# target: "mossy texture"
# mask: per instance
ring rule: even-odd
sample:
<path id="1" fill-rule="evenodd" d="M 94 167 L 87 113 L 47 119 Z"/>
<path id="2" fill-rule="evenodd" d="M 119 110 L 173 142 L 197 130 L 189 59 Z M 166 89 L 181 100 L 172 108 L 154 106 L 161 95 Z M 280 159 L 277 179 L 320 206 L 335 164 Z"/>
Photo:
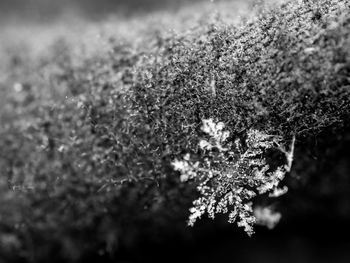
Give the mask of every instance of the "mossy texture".
<path id="1" fill-rule="evenodd" d="M 184 236 L 192 232 L 185 227 L 188 210 L 196 196 L 194 185 L 180 183 L 178 172 L 174 171 L 171 162 L 187 153 L 200 157 L 198 142 L 204 137 L 201 128 L 202 120 L 212 118 L 225 123 L 232 139 L 245 137 L 249 129 L 254 129 L 289 140 L 296 136 L 295 167 L 291 174 L 304 176 L 301 181 L 291 178 L 285 182 L 296 191 L 316 191 L 303 186 L 307 181 L 321 187 L 330 178 L 320 172 L 317 178 L 315 167 L 342 160 L 335 181 L 337 185 L 350 185 L 349 179 L 341 176 L 349 172 L 346 151 L 339 148 L 343 142 L 348 143 L 350 104 L 350 7 L 346 0 L 321 0 L 284 3 L 274 8 L 262 9 L 239 24 L 233 24 L 220 17 L 220 12 L 207 20 L 203 18 L 191 26 L 182 26 L 181 31 L 170 31 L 151 23 L 146 31 L 142 22 L 136 22 L 144 32 L 121 39 L 116 31 L 101 37 L 102 44 L 89 50 L 90 41 L 79 47 L 75 42 L 64 38 L 57 40 L 34 58 L 23 48 L 10 48 L 1 53 L 4 62 L 1 66 L 0 99 L 0 162 L 1 180 L 0 203 L 0 239 L 1 257 L 6 261 L 43 262 L 78 262 L 90 257 L 116 258 L 121 251 L 136 246 L 140 238 L 159 241 L 169 232 Z M 286 211 L 295 209 L 292 202 L 299 199 L 285 197 Z M 320 156 L 317 164 L 310 161 L 317 151 Z M 350 199 L 347 194 L 338 197 L 343 202 Z M 335 192 L 324 186 L 329 195 Z M 321 146 L 315 146 L 315 137 Z"/>

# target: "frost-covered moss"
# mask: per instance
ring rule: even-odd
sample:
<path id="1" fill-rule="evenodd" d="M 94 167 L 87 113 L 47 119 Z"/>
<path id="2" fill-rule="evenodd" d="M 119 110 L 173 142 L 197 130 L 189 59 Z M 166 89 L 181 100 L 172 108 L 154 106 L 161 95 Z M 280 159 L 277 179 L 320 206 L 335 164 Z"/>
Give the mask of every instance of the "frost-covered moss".
<path id="1" fill-rule="evenodd" d="M 192 201 L 196 199 L 195 185 L 180 183 L 180 175 L 172 167 L 173 160 L 187 154 L 201 158 L 199 144 L 205 135 L 201 130 L 202 120 L 210 118 L 222 121 L 230 132 L 229 141 L 239 138 L 244 142 L 250 130 L 256 130 L 291 140 L 295 135 L 295 175 L 305 174 L 301 181 L 286 179 L 293 192 L 299 188 L 314 193 L 317 186 L 329 190 L 317 167 L 333 162 L 335 167 L 348 171 L 345 162 L 346 150 L 341 148 L 342 140 L 347 143 L 350 100 L 349 92 L 350 50 L 350 10 L 348 1 L 322 0 L 313 2 L 287 3 L 275 9 L 267 10 L 239 25 L 230 23 L 218 15 L 206 21 L 205 17 L 192 27 L 187 27 L 176 33 L 151 24 L 146 34 L 130 34 L 122 40 L 110 33 L 100 37 L 104 44 L 93 48 L 94 52 L 85 55 L 86 48 L 76 52 L 76 42 L 61 40 L 48 49 L 47 55 L 32 58 L 23 48 L 3 53 L 4 61 L 1 72 L 0 138 L 1 200 L 0 243 L 3 257 L 9 261 L 14 256 L 33 262 L 46 262 L 53 253 L 58 262 L 63 260 L 78 261 L 90 256 L 109 255 L 115 258 L 120 248 L 133 247 L 141 237 L 150 239 L 167 231 L 188 232 L 184 227 Z M 328 157 L 320 163 L 312 163 L 314 138 L 322 151 L 317 158 Z M 340 172 L 333 180 L 341 188 L 349 183 Z M 277 167 L 281 156 L 272 153 L 265 157 Z M 344 202 L 350 198 L 345 194 L 339 197 Z"/>

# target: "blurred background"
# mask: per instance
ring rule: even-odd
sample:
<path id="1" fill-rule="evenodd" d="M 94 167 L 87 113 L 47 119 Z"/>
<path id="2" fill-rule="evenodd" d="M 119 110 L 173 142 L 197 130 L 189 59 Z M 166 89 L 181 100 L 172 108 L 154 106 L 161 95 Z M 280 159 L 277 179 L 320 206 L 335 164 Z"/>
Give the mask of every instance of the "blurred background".
<path id="1" fill-rule="evenodd" d="M 122 16 L 126 16 L 138 13 L 148 12 L 153 10 L 162 9 L 171 9 L 175 10 L 186 4 L 202 1 L 210 2 L 210 0 L 62 0 L 58 1 L 50 0 L 0 0 L 0 22 L 2 23 L 15 20 L 39 22 L 47 22 L 52 21 L 68 14 L 83 17 L 89 20 L 100 20 L 112 14 L 117 14 Z"/>

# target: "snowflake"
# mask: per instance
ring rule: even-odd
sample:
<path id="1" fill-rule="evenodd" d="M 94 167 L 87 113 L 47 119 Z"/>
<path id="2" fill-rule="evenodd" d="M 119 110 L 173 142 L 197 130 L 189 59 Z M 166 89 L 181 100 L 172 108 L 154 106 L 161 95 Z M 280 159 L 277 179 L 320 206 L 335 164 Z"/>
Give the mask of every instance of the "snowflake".
<path id="1" fill-rule="evenodd" d="M 179 171 L 181 175 L 180 179 L 183 183 L 192 180 L 198 181 L 197 190 L 201 196 L 198 199 L 194 200 L 190 212 L 188 223 L 191 226 L 205 214 L 214 219 L 216 214 L 223 213 L 228 213 L 230 223 L 236 222 L 239 227 L 243 227 L 246 233 L 251 236 L 254 232 L 253 225 L 257 223 L 263 224 L 269 227 L 278 222 L 280 217 L 267 213 L 267 210 L 254 210 L 252 200 L 258 195 L 267 193 L 272 197 L 277 197 L 287 192 L 288 188 L 278 189 L 280 183 L 284 178 L 286 173 L 290 171 L 293 159 L 294 145 L 295 140 L 294 137 L 288 152 L 282 145 L 283 139 L 279 136 L 268 135 L 258 130 L 249 130 L 244 143 L 239 139 L 232 141 L 228 140 L 230 133 L 224 130 L 225 126 L 223 122 L 216 123 L 211 119 L 203 120 L 202 131 L 208 135 L 208 140 L 203 139 L 199 142 L 199 146 L 202 151 L 201 162 L 192 162 L 189 153 L 181 160 L 174 160 L 172 163 L 174 170 Z M 270 149 L 276 149 L 285 155 L 286 163 L 272 170 L 266 160 L 266 152 Z M 267 218 L 271 218 L 268 224 Z M 263 219 L 265 215 L 265 222 Z"/>
<path id="2" fill-rule="evenodd" d="M 267 207 L 261 207 L 259 206 L 254 209 L 254 215 L 256 219 L 256 223 L 260 225 L 266 226 L 267 228 L 272 229 L 277 225 L 281 218 L 282 217 L 280 213 L 272 211 L 271 208 Z"/>

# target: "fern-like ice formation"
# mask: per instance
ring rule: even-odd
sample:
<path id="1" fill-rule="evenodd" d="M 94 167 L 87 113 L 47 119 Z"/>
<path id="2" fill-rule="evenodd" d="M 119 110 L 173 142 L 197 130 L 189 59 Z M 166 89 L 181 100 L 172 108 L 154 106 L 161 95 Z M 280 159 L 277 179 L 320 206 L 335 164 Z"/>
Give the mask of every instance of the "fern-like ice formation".
<path id="1" fill-rule="evenodd" d="M 193 207 L 189 209 L 191 213 L 189 217 L 188 223 L 191 227 L 203 215 L 207 213 L 209 217 L 214 219 L 215 215 L 219 213 L 229 213 L 229 223 L 237 222 L 237 226 L 244 227 L 245 232 L 249 235 L 254 234 L 253 225 L 257 223 L 261 223 L 267 226 L 274 226 L 279 220 L 281 216 L 275 217 L 269 216 L 262 219 L 258 216 L 267 214 L 253 211 L 252 199 L 258 195 L 267 194 L 271 197 L 277 197 L 287 192 L 286 186 L 282 189 L 278 188 L 279 184 L 284 178 L 286 173 L 290 171 L 293 159 L 294 145 L 295 139 L 294 137 L 288 150 L 283 147 L 283 138 L 279 136 L 269 135 L 257 130 L 249 130 L 244 141 L 240 139 L 231 140 L 229 131 L 224 130 L 225 126 L 222 122 L 215 123 L 212 119 L 203 120 L 202 131 L 208 135 L 208 140 L 200 140 L 199 145 L 203 153 L 199 161 L 192 161 L 190 155 L 186 154 L 182 160 L 176 160 L 172 162 L 173 168 L 181 173 L 180 181 L 185 182 L 190 180 L 194 180 L 198 182 L 197 189 L 201 196 L 193 202 Z M 271 168 L 267 161 L 266 157 L 267 151 L 276 149 L 285 155 L 285 163 L 275 168 Z M 272 218 L 274 222 L 266 222 Z"/>

